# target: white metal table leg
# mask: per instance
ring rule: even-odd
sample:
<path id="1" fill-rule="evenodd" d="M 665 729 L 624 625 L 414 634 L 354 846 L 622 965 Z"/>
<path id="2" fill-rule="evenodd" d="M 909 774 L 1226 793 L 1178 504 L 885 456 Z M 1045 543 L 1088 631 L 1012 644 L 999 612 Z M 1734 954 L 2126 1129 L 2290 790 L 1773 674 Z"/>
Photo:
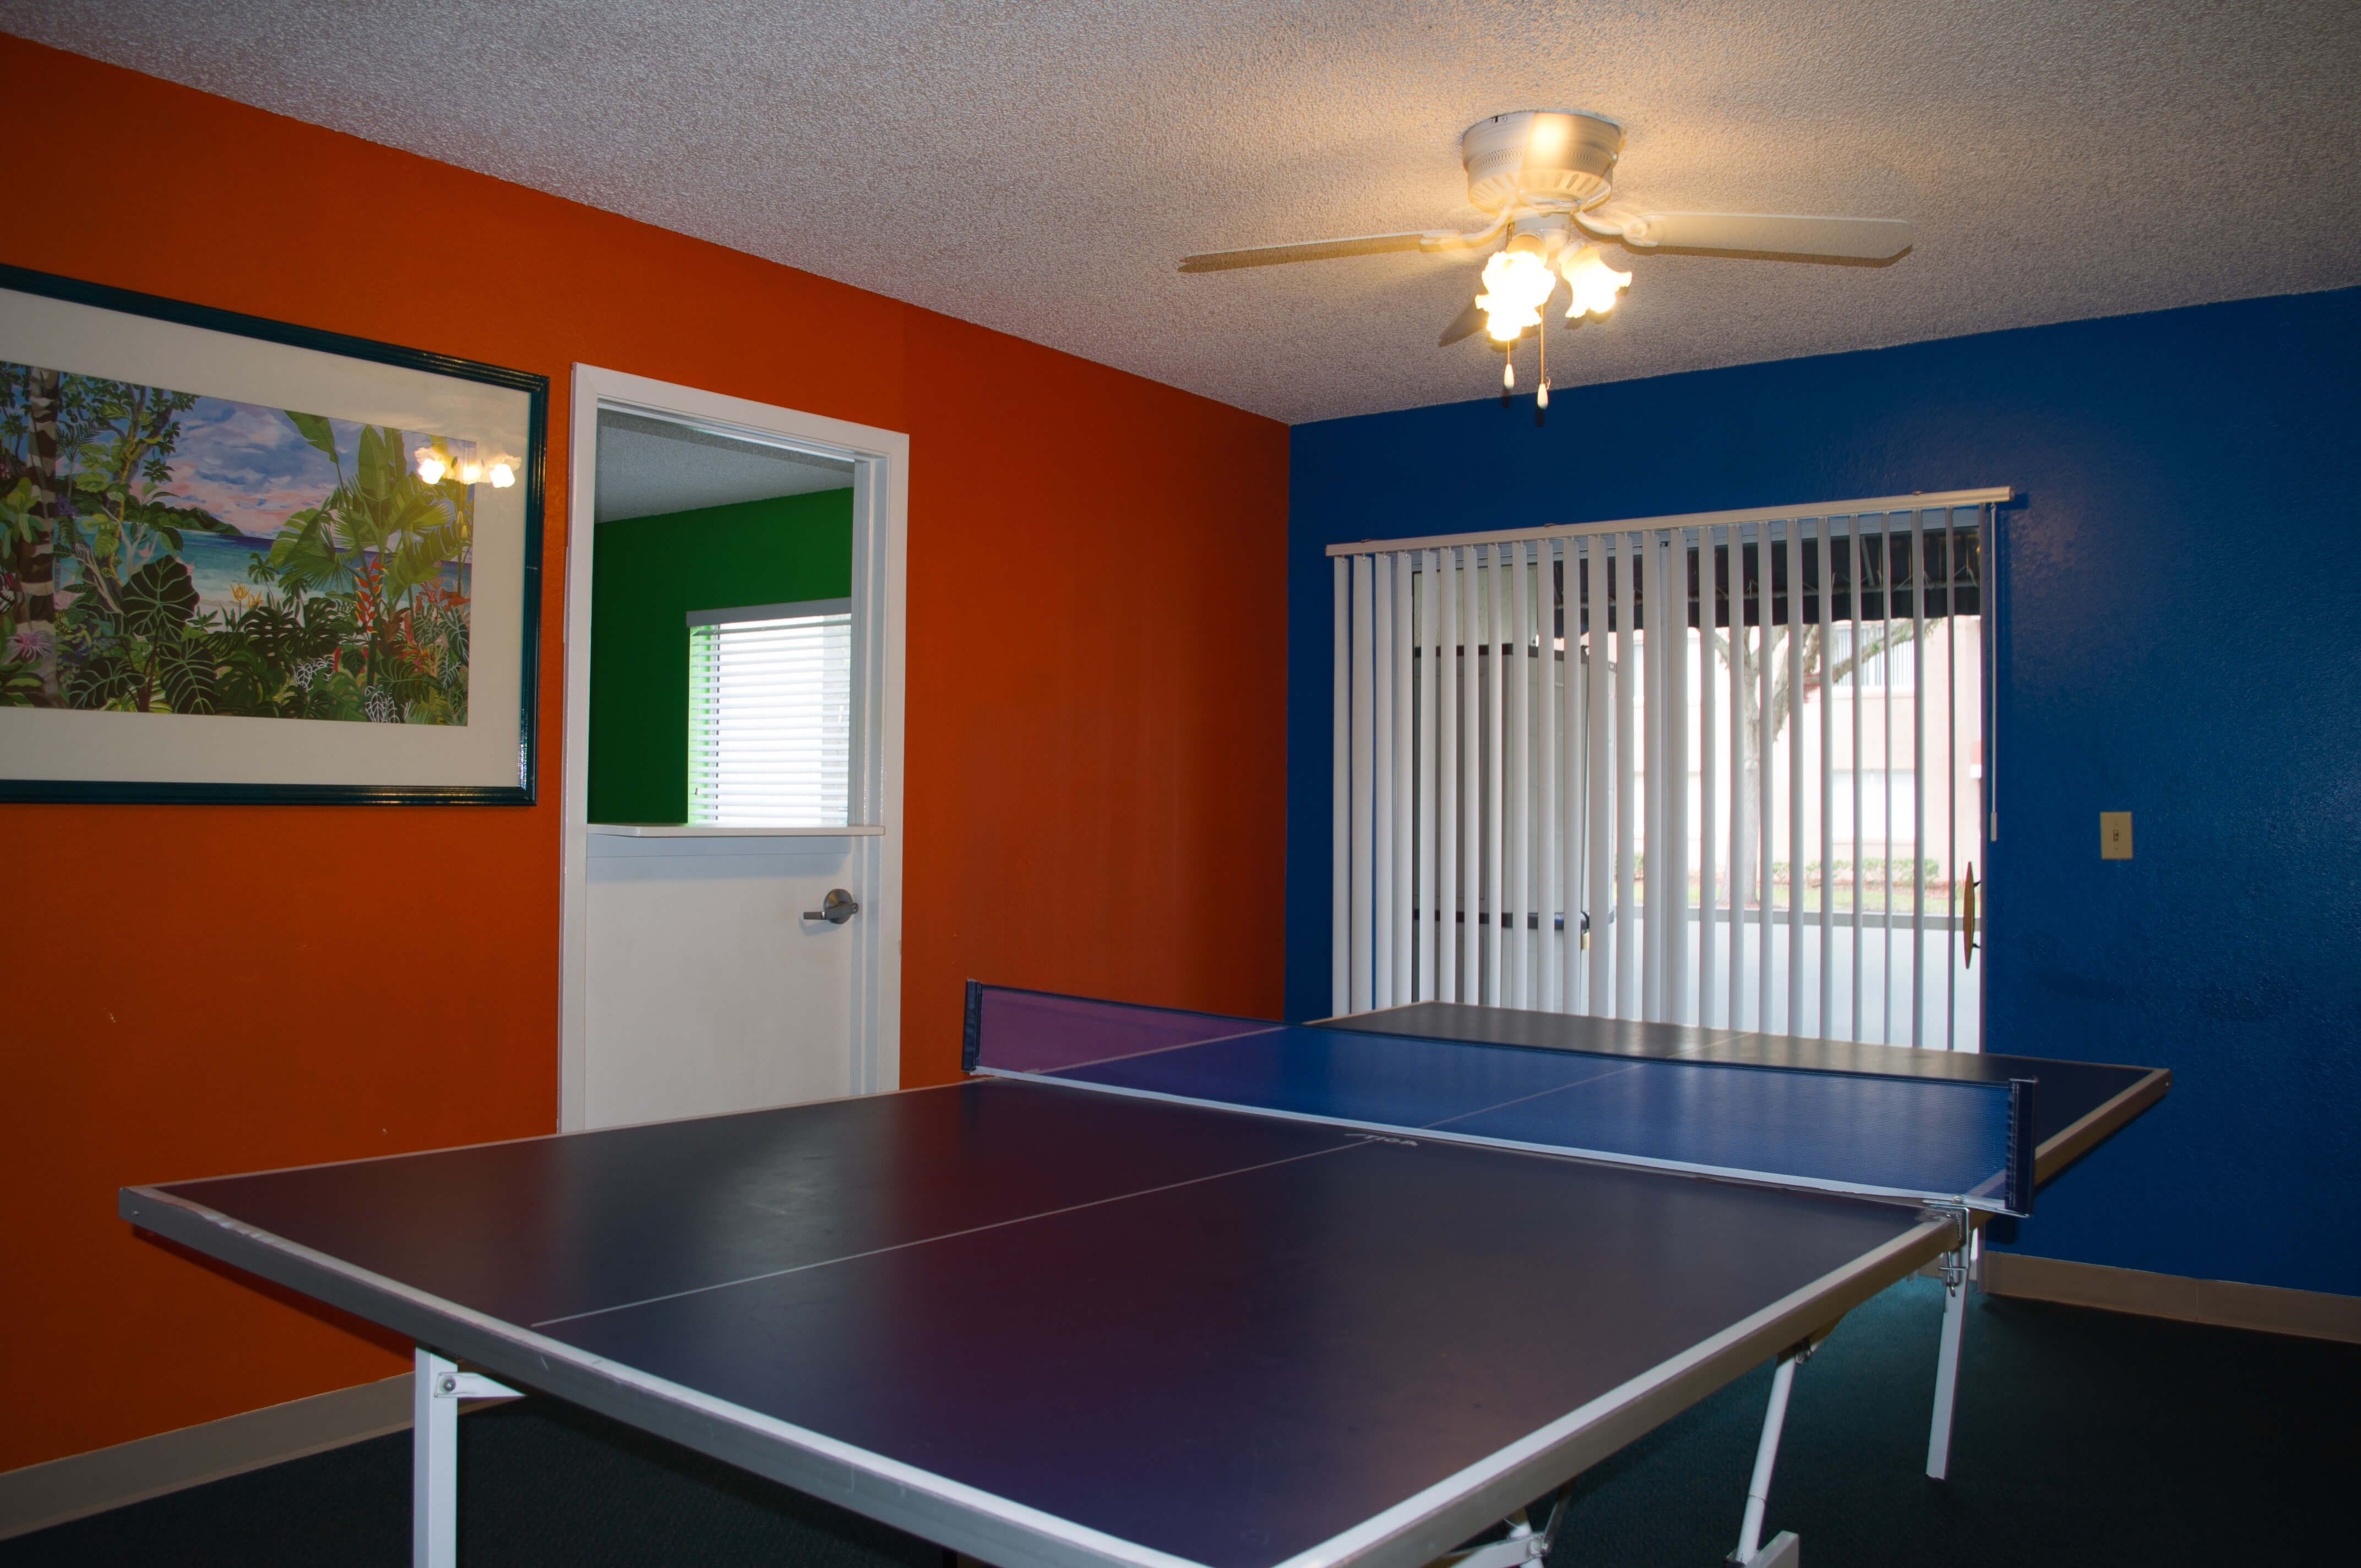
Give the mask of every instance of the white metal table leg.
<path id="1" fill-rule="evenodd" d="M 1952 1431 L 1958 1373 L 1962 1341 L 1967 1280 L 1965 1249 L 1947 1255 L 1942 1273 L 1946 1289 L 1945 1313 L 1940 1334 L 1932 1420 L 1926 1473 L 1934 1479 L 1946 1478 Z"/>
<path id="2" fill-rule="evenodd" d="M 461 1372 L 456 1364 L 422 1345 L 415 1348 L 413 1383 L 413 1453 L 412 1568 L 456 1568 L 457 1484 L 457 1420 L 462 1399 L 518 1398 L 518 1391 L 478 1374 Z"/>
<path id="3" fill-rule="evenodd" d="M 1792 1351 L 1780 1358 L 1774 1369 L 1773 1384 L 1744 1512 L 1740 1544 L 1728 1561 L 1743 1568 L 1766 1568 L 1773 1563 L 1794 1563 L 1797 1555 L 1796 1538 L 1784 1531 L 1766 1547 L 1759 1545 L 1768 1496 L 1795 1368 L 1808 1351 Z"/>
<path id="4" fill-rule="evenodd" d="M 419 1345 L 415 1351 L 413 1398 L 412 1568 L 456 1568 L 457 1458 L 457 1400 L 439 1393 L 445 1377 L 456 1376 L 456 1365 Z"/>

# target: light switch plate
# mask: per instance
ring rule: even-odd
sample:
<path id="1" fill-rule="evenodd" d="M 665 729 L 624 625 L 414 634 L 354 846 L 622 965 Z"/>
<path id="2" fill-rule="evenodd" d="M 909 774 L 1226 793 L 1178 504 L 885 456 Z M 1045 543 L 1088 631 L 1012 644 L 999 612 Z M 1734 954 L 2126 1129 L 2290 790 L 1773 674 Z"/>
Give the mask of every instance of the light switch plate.
<path id="1" fill-rule="evenodd" d="M 2129 860 L 2133 859 L 2133 839 L 2132 813 L 2128 811 L 2101 812 L 2102 860 Z"/>

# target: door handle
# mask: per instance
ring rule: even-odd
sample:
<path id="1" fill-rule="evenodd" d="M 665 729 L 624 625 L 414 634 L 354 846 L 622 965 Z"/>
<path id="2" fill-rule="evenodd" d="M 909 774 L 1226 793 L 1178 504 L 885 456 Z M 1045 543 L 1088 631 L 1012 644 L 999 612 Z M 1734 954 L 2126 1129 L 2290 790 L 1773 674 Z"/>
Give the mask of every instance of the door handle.
<path id="1" fill-rule="evenodd" d="M 1979 946 L 1976 928 L 1978 916 L 1978 886 L 1971 863 L 1966 871 L 1961 918 L 1963 939 L 1962 967 L 1971 967 L 1973 954 Z"/>
<path id="2" fill-rule="evenodd" d="M 829 891 L 819 910 L 804 912 L 802 918 L 806 920 L 824 920 L 832 925 L 841 926 L 860 912 L 860 905 L 846 889 L 835 888 Z"/>

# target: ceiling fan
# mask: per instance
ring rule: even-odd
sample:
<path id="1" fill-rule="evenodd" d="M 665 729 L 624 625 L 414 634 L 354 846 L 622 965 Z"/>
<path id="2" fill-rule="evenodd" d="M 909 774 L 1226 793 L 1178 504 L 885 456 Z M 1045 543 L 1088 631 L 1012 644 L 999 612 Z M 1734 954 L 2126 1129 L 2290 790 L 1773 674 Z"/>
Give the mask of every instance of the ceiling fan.
<path id="1" fill-rule="evenodd" d="M 1487 227 L 1469 233 L 1438 230 L 1367 236 L 1191 255 L 1181 259 L 1180 271 L 1196 273 L 1408 250 L 1436 252 L 1477 248 L 1506 235 L 1506 244 L 1485 263 L 1481 291 L 1443 333 L 1439 347 L 1482 331 L 1511 357 L 1504 369 L 1503 401 L 1514 385 L 1513 347 L 1528 330 L 1536 330 L 1562 277 L 1570 291 L 1567 319 L 1609 312 L 1631 276 L 1610 267 L 1598 241 L 1619 242 L 1634 249 L 1792 257 L 1831 261 L 1886 260 L 1911 247 L 1912 225 L 1900 220 L 1748 214 L 1643 213 L 1615 215 L 1602 210 L 1612 195 L 1612 176 L 1624 142 L 1620 123 L 1587 112 L 1528 110 L 1493 116 L 1468 127 L 1460 139 L 1470 202 L 1492 218 Z M 1544 340 L 1537 414 L 1548 398 Z"/>

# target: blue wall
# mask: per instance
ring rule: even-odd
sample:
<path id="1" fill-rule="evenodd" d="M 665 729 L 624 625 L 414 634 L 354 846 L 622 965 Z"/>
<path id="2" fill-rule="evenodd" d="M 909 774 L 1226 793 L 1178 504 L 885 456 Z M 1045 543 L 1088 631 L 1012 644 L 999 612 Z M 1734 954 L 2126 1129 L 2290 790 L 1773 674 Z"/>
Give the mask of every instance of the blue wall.
<path id="1" fill-rule="evenodd" d="M 2169 1067 L 2169 1099 L 2046 1192 L 2020 1245 L 2048 1256 L 2356 1295 L 2361 1288 L 2361 289 L 1993 334 L 1897 348 L 1617 383 L 1555 395 L 1547 430 L 1534 430 L 1529 397 L 1504 413 L 1495 399 L 1296 427 L 1291 450 L 1288 1001 L 1290 1018 L 1328 1012 L 1331 578 L 1322 547 L 1333 542 L 2006 485 L 2020 497 L 2000 515 L 1994 785 L 2002 836 L 1990 855 L 1988 1037 L 1994 1049 Z M 2134 810 L 2136 860 L 2099 861 L 2097 813 Z"/>

